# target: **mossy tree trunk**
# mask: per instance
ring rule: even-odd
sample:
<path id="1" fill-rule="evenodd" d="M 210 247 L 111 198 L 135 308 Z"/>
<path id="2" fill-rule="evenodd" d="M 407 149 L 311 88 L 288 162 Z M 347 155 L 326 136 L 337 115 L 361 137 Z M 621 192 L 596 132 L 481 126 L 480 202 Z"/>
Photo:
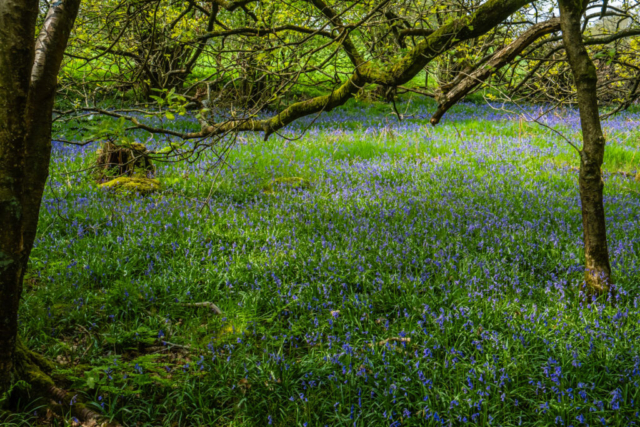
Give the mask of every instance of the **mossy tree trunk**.
<path id="1" fill-rule="evenodd" d="M 0 290 L 0 395 L 7 391 L 15 379 L 34 380 L 33 371 L 37 366 L 22 345 L 18 346 L 17 317 L 24 275 L 36 233 L 41 200 L 48 175 L 51 147 L 51 124 L 57 77 L 70 32 L 78 12 L 80 0 L 63 0 L 52 2 L 36 41 L 34 37 L 39 9 L 39 0 L 1 0 L 0 5 Z"/>
<path id="2" fill-rule="evenodd" d="M 603 195 L 604 186 L 601 169 L 603 163 L 605 148 L 605 140 L 601 127 L 598 106 L 596 69 L 586 49 L 583 41 L 580 21 L 588 3 L 588 0 L 559 0 L 560 20 L 563 40 L 572 72 L 575 80 L 583 141 L 580 158 L 579 185 L 582 208 L 583 233 L 585 256 L 585 282 L 588 292 L 592 294 L 601 294 L 609 291 L 612 281 L 607 241 Z"/>

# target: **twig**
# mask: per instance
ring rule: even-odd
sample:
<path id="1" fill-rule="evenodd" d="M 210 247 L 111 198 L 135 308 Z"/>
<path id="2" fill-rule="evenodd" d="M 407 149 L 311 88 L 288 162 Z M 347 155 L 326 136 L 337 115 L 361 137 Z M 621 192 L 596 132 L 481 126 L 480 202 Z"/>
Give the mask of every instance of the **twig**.
<path id="1" fill-rule="evenodd" d="M 198 302 L 196 303 L 180 303 L 180 305 L 187 307 L 205 307 L 209 308 L 213 311 L 218 315 L 222 315 L 223 314 L 219 307 L 213 303 L 211 302 Z"/>
<path id="2" fill-rule="evenodd" d="M 390 337 L 390 338 L 385 339 L 377 343 L 380 347 L 381 346 L 385 345 L 390 342 L 394 342 L 409 343 L 411 340 L 411 338 L 394 337 Z M 368 345 L 373 346 L 373 343 Z"/>
<path id="3" fill-rule="evenodd" d="M 172 348 L 175 348 L 187 350 L 191 350 L 192 348 L 191 346 L 185 345 L 187 346 L 168 342 L 167 341 L 163 341 L 163 344 Z"/>

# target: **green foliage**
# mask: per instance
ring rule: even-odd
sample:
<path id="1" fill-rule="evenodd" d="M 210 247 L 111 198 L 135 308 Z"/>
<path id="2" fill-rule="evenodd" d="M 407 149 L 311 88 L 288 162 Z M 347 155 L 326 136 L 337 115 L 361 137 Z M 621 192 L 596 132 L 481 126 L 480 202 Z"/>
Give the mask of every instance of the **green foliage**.
<path id="1" fill-rule="evenodd" d="M 265 143 L 251 134 L 225 158 L 228 165 L 213 182 L 212 168 L 219 157 L 205 153 L 198 163 L 160 163 L 157 173 L 164 191 L 151 197 L 112 198 L 67 170 L 81 170 L 92 163 L 92 148 L 55 152 L 50 185 L 43 205 L 39 240 L 33 252 L 20 323 L 30 347 L 57 361 L 57 374 L 72 381 L 67 388 L 84 391 L 91 408 L 126 425 L 268 425 L 270 416 L 274 425 L 388 425 L 384 412 L 407 425 L 420 425 L 426 407 L 452 419 L 477 413 L 473 406 L 483 401 L 476 424 L 516 425 L 551 425 L 558 415 L 567 425 L 589 405 L 592 426 L 603 416 L 609 425 L 623 425 L 633 414 L 640 394 L 624 374 L 634 369 L 639 316 L 634 304 L 640 285 L 634 269 L 638 259 L 627 244 L 638 238 L 636 193 L 640 184 L 616 172 L 638 173 L 637 130 L 606 124 L 608 145 L 604 168 L 612 245 L 618 253 L 614 275 L 624 292 L 617 305 L 585 305 L 578 292 L 582 251 L 576 188 L 576 154 L 557 135 L 538 125 L 493 117 L 495 112 L 475 103 L 456 106 L 436 129 L 427 124 L 433 101 L 397 105 L 410 118 L 398 123 L 390 105 L 349 102 L 344 108 L 320 117 L 303 137 L 297 128 L 283 130 L 289 140 L 274 136 Z M 558 120 L 554 127 L 574 140 L 579 135 L 571 120 Z M 544 373 L 553 358 L 564 373 L 558 385 Z M 212 301 L 222 309 L 223 315 L 181 304 Z M 576 404 L 578 384 L 591 384 L 588 403 Z M 621 392 L 621 411 L 611 409 L 612 389 Z M 418 370 L 432 382 L 424 386 L 418 380 Z M 490 382 L 506 374 L 502 389 Z M 564 391 L 564 399 L 556 400 L 552 387 Z M 489 397 L 475 394 L 490 386 Z M 386 341 L 404 335 L 412 341 Z M 175 126 L 190 125 L 176 116 Z M 539 407 L 551 401 L 545 414 Z M 605 402 L 598 410 L 592 400 Z"/>
<path id="2" fill-rule="evenodd" d="M 107 337 L 105 340 L 105 345 L 112 346 L 120 351 L 124 351 L 137 349 L 140 347 L 149 346 L 156 342 L 157 337 L 157 333 L 145 326 L 141 326 L 134 330 L 128 331 L 118 335 Z"/>

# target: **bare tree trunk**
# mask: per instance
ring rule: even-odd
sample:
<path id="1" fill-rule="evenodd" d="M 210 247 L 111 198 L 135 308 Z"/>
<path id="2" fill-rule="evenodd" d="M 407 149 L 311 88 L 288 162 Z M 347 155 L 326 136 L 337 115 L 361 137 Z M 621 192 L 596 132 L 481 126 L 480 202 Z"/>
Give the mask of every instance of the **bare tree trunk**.
<path id="1" fill-rule="evenodd" d="M 24 208 L 23 197 L 25 187 L 24 176 L 26 161 L 25 145 L 27 130 L 25 117 L 28 103 L 29 81 L 34 54 L 33 35 L 35 31 L 38 1 L 33 0 L 25 2 L 13 1 L 0 3 L 0 225 L 0 306 L 0 393 L 6 392 L 12 380 L 13 360 L 17 336 L 17 313 L 28 252 L 23 239 Z"/>
<path id="2" fill-rule="evenodd" d="M 24 275 L 36 234 L 40 205 L 48 175 L 51 147 L 51 120 L 57 77 L 71 29 L 78 11 L 80 0 L 63 0 L 52 3 L 37 40 L 34 42 L 35 27 L 39 9 L 39 0 L 1 0 L 0 5 L 0 395 L 9 390 L 17 366 L 25 361 L 16 360 L 17 326 L 17 316 Z"/>
<path id="3" fill-rule="evenodd" d="M 590 58 L 582 39 L 580 20 L 588 2 L 584 0 L 559 0 L 562 37 L 577 89 L 577 95 L 583 139 L 583 144 L 580 154 L 579 186 L 582 205 L 582 211 L 585 257 L 585 282 L 588 292 L 592 294 L 601 294 L 609 291 L 612 282 L 607 240 L 603 196 L 603 184 L 601 168 L 604 156 L 605 140 L 601 127 L 598 108 L 596 68 Z"/>

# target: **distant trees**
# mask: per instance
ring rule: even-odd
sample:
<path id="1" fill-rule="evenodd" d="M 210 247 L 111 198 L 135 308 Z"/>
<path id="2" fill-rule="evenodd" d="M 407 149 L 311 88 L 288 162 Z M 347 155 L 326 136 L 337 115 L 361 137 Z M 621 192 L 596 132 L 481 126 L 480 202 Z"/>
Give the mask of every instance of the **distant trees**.
<path id="1" fill-rule="evenodd" d="M 226 26 L 218 20 L 221 9 L 232 12 L 244 8 L 248 1 L 212 1 L 134 0 L 92 2 L 83 5 L 81 19 L 68 55 L 77 59 L 77 63 L 84 68 L 88 64 L 97 67 L 99 73 L 105 77 L 105 82 L 118 89 L 137 89 L 145 99 L 154 94 L 153 89 L 181 88 L 196 66 L 202 65 L 199 61 L 211 62 L 214 58 L 202 58 L 215 27 L 222 29 Z"/>
<path id="2" fill-rule="evenodd" d="M 215 149 L 241 131 L 262 132 L 266 138 L 299 118 L 336 108 L 369 86 L 380 86 L 390 98 L 430 65 L 447 55 L 439 66 L 437 98 L 439 105 L 431 121 L 435 125 L 452 105 L 487 82 L 517 96 L 537 86 L 550 89 L 575 84 L 583 131 L 583 145 L 580 151 L 580 180 L 585 248 L 585 283 L 591 294 L 606 293 L 612 282 L 607 248 L 601 170 L 605 144 L 598 117 L 598 91 L 597 70 L 586 46 L 604 46 L 639 34 L 633 9 L 599 5 L 601 16 L 619 15 L 631 23 L 603 36 L 590 33 L 583 17 L 594 5 L 561 0 L 560 19 L 538 11 L 543 5 L 530 0 L 490 0 L 483 2 L 412 0 L 337 1 L 297 0 L 287 3 L 277 0 L 108 0 L 80 5 L 80 0 L 63 0 L 41 4 L 37 1 L 0 0 L 0 224 L 0 394 L 8 391 L 17 378 L 35 384 L 42 394 L 50 393 L 53 383 L 40 369 L 47 364 L 20 345 L 17 333 L 17 316 L 24 275 L 35 237 L 41 200 L 48 173 L 51 148 L 52 111 L 65 48 L 70 40 L 63 80 L 66 110 L 56 113 L 81 125 L 86 114 L 100 114 L 120 120 L 122 132 L 138 129 L 195 142 L 187 147 L 176 143 L 157 154 L 184 158 L 206 149 Z M 140 114 L 171 119 L 174 113 L 193 114 L 200 124 L 199 130 L 177 130 L 143 121 Z M 603 64 L 618 70 L 634 70 L 636 58 L 627 52 L 637 46 L 637 39 L 631 39 L 623 46 L 618 45 Z M 639 74 L 618 81 L 626 95 L 620 101 L 621 109 L 637 99 Z M 569 64 L 573 78 L 555 82 L 551 72 L 541 75 L 539 69 L 552 70 L 560 62 Z M 127 96 L 132 106 L 105 109 L 99 102 L 106 96 Z M 296 100 L 296 89 L 312 86 L 318 95 Z M 41 10 L 48 10 L 37 37 L 33 37 Z M 256 114 L 268 104 L 276 110 L 271 116 Z M 79 24 L 69 37 L 79 10 Z M 566 90 L 556 92 L 572 98 Z"/>
<path id="3" fill-rule="evenodd" d="M 329 90 L 351 73 L 354 63 L 349 51 L 357 50 L 367 62 L 386 68 L 443 25 L 468 15 L 480 7 L 481 0 L 419 0 L 328 2 L 321 0 L 300 0 L 284 4 L 276 0 L 257 1 L 253 0 L 109 0 L 84 5 L 69 49 L 65 80 L 74 88 L 84 85 L 83 95 L 133 91 L 141 101 L 173 88 L 192 101 L 213 97 L 220 104 L 253 105 L 276 102 L 285 92 L 289 100 L 292 87 L 311 86 Z M 481 37 L 471 37 L 442 52 L 425 67 L 431 83 L 423 92 L 449 103 L 456 95 L 447 95 L 465 77 L 492 61 L 496 69 L 482 79 L 517 100 L 528 102 L 575 102 L 572 79 L 558 26 L 536 35 L 514 52 L 514 57 L 497 65 L 495 54 L 554 16 L 546 3 L 531 1 Z M 638 12 L 632 3 L 624 2 L 602 8 L 602 4 L 593 1 L 586 8 L 581 30 L 598 70 L 600 81 L 597 88 L 599 99 L 626 108 L 640 96 L 640 52 Z M 380 85 L 378 93 L 390 100 L 388 95 L 407 88 Z M 479 90 L 484 86 L 478 83 L 469 92 Z"/>

